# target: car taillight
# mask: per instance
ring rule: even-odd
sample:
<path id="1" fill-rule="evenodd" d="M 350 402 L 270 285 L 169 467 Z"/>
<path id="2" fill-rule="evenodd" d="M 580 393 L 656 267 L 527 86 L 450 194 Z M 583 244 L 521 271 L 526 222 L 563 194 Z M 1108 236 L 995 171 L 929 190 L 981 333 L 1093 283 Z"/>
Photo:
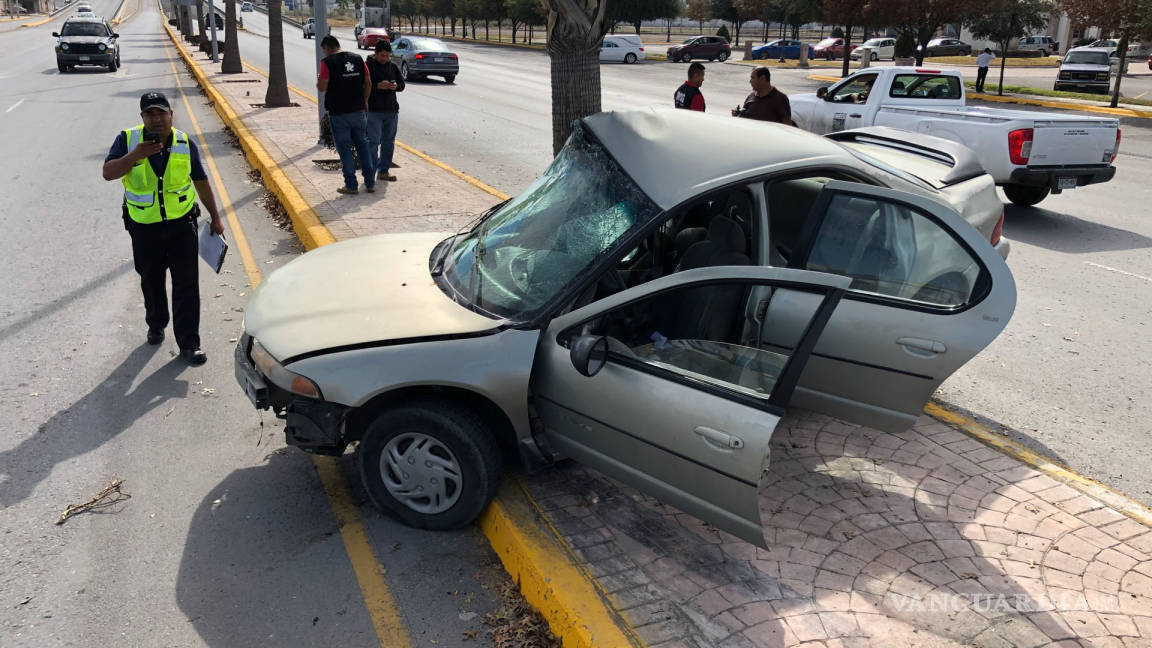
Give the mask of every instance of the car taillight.
<path id="1" fill-rule="evenodd" d="M 1121 129 L 1118 128 L 1117 131 L 1114 149 L 1111 156 L 1110 163 L 1114 161 L 1118 154 L 1119 149 L 1121 142 Z"/>
<path id="2" fill-rule="evenodd" d="M 457 60 L 458 58 L 459 57 L 455 54 L 450 54 L 449 53 L 448 58 L 452 60 Z"/>
<path id="3" fill-rule="evenodd" d="M 637 49 L 639 49 L 639 51 L 643 52 L 645 48 L 641 47 Z"/>
<path id="4" fill-rule="evenodd" d="M 1012 164 L 1019 165 L 1026 165 L 1030 156 L 1033 138 L 1033 128 L 1012 130 L 1009 134 L 1009 153 Z"/>
<path id="5" fill-rule="evenodd" d="M 1005 216 L 1003 208 L 1001 214 L 994 228 L 990 238 L 991 245 L 995 246 L 1001 241 Z"/>
<path id="6" fill-rule="evenodd" d="M 418 60 L 421 59 L 422 59 L 426 56 L 422 53 L 417 53 L 414 58 Z"/>

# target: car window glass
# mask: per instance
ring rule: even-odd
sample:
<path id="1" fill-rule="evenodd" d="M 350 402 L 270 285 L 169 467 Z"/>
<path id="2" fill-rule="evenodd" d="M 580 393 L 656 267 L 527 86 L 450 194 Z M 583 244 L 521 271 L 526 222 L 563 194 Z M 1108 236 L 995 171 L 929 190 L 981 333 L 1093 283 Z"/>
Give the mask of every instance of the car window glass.
<path id="1" fill-rule="evenodd" d="M 585 272 L 624 237 L 653 220 L 661 211 L 602 148 L 577 127 L 567 144 L 539 179 L 464 236 L 457 238 L 445 264 L 444 278 L 457 300 L 490 314 L 525 322 L 565 288 L 581 279 Z"/>
<path id="2" fill-rule="evenodd" d="M 1064 60 L 1064 64 L 1110 65 L 1109 58 L 1107 54 L 1103 52 L 1092 52 L 1081 51 L 1077 52 L 1069 52 Z"/>
<path id="3" fill-rule="evenodd" d="M 107 36 L 109 32 L 103 24 L 97 23 L 83 23 L 74 22 L 65 24 L 62 29 L 61 36 Z"/>
<path id="4" fill-rule="evenodd" d="M 851 277 L 851 291 L 894 298 L 921 305 L 956 307 L 968 304 L 981 271 L 981 265 L 949 232 L 930 217 L 906 206 L 874 198 L 836 194 L 829 204 L 807 260 L 807 269 Z"/>
<path id="5" fill-rule="evenodd" d="M 865 75 L 859 75 L 850 79 L 831 91 L 832 101 L 837 101 L 839 102 L 852 100 L 852 96 L 863 92 L 868 86 L 869 82 L 874 82 L 878 75 L 867 74 Z"/>
<path id="6" fill-rule="evenodd" d="M 955 99 L 960 97 L 961 93 L 959 79 L 954 76 L 942 76 L 907 74 L 895 76 L 890 91 L 890 96 L 895 97 L 933 99 Z"/>
<path id="7" fill-rule="evenodd" d="M 448 51 L 447 47 L 440 41 L 428 39 L 423 39 L 414 41 L 412 45 L 422 51 L 437 52 L 443 52 Z"/>
<path id="8" fill-rule="evenodd" d="M 767 307 L 772 300 L 806 292 L 798 290 L 772 289 L 749 282 L 721 282 L 678 288 L 628 304 L 564 332 L 558 337 L 561 345 L 582 334 L 607 336 L 609 344 L 609 360 L 734 393 L 767 401 L 791 355 L 791 349 L 764 348 L 758 325 L 747 318 L 748 304 L 753 298 Z"/>

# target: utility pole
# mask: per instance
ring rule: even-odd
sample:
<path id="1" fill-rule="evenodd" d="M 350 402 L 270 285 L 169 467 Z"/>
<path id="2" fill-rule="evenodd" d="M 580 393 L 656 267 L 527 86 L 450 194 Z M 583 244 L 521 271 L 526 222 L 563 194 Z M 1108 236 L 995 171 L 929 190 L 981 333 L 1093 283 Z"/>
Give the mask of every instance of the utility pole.
<path id="1" fill-rule="evenodd" d="M 316 61 L 316 71 L 318 76 L 324 55 L 321 43 L 324 37 L 328 35 L 327 18 L 327 0 L 312 0 L 315 28 L 314 37 Z M 325 144 L 323 137 L 323 121 L 325 114 L 324 104 L 325 100 L 325 92 L 318 92 L 317 100 L 318 106 L 318 144 Z"/>

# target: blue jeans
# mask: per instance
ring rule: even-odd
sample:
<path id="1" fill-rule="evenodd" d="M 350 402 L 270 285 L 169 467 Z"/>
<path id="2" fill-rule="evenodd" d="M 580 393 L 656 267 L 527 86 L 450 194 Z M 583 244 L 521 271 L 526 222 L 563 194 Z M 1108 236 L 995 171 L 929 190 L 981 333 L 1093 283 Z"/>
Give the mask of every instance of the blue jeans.
<path id="1" fill-rule="evenodd" d="M 398 112 L 376 112 L 368 111 L 367 116 L 368 129 L 367 134 L 370 147 L 370 154 L 373 167 L 382 176 L 389 175 L 395 147 L 395 139 L 398 123 Z"/>
<path id="2" fill-rule="evenodd" d="M 340 158 L 346 188 L 357 189 L 358 185 L 355 173 L 355 161 L 352 150 L 355 145 L 366 187 L 373 187 L 375 183 L 375 169 L 366 136 L 367 124 L 365 113 L 361 112 L 339 114 L 329 114 L 331 129 L 335 145 Z"/>

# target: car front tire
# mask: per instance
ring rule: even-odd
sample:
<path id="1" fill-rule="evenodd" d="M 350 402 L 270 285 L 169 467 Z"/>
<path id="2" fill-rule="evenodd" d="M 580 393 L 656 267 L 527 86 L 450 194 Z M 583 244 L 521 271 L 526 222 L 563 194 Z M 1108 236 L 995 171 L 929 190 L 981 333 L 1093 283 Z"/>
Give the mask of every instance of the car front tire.
<path id="1" fill-rule="evenodd" d="M 68 71 L 68 67 L 63 63 L 62 62 L 58 62 L 58 71 L 62 74 L 67 72 Z"/>
<path id="2" fill-rule="evenodd" d="M 718 62 L 724 62 L 729 58 L 730 54 L 727 52 L 721 52 L 717 58 Z"/>
<path id="3" fill-rule="evenodd" d="M 680 55 L 680 61 L 684 63 L 690 63 L 692 60 L 692 55 L 689 53 L 685 53 Z"/>
<path id="4" fill-rule="evenodd" d="M 417 402 L 384 412 L 368 426 L 359 445 L 358 458 L 363 483 L 373 503 L 383 511 L 389 512 L 409 526 L 433 530 L 458 529 L 472 522 L 496 494 L 502 469 L 501 449 L 480 418 L 470 410 L 450 403 L 438 402 Z"/>
<path id="5" fill-rule="evenodd" d="M 870 54 L 870 60 L 874 62 L 879 61 L 879 57 L 878 53 L 874 52 Z"/>
<path id="6" fill-rule="evenodd" d="M 1004 193 L 1013 204 L 1024 207 L 1032 206 L 1040 202 L 1050 194 L 1050 187 L 1041 187 L 1022 185 L 1010 184 L 1003 186 Z"/>

